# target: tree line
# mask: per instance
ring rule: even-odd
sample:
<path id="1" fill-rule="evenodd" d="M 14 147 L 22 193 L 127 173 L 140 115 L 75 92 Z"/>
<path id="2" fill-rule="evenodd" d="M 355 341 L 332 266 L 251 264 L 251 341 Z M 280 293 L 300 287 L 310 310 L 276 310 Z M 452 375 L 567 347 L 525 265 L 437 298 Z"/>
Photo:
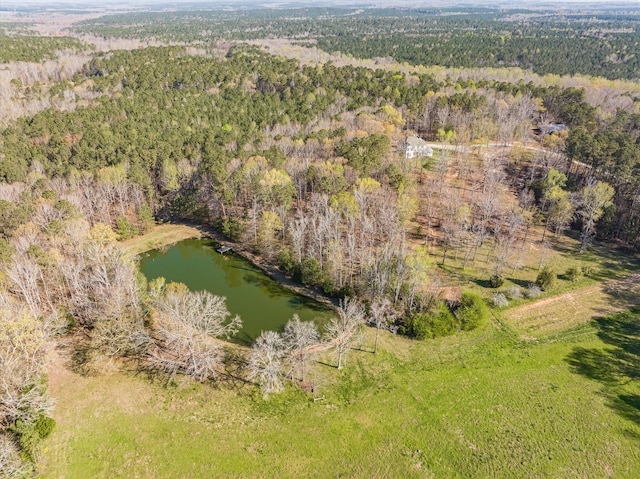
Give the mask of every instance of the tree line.
<path id="1" fill-rule="evenodd" d="M 608 115 L 589 104 L 582 89 L 448 79 L 333 64 L 306 66 L 245 46 L 235 46 L 223 57 L 206 52 L 191 56 L 184 47 L 151 48 L 96 57 L 72 80 L 75 85 L 88 83 L 96 94 L 91 104 L 66 112 L 50 109 L 18 120 L 3 131 L 0 149 L 0 310 L 0 359 L 3 371 L 0 395 L 0 439 L 8 452 L 1 464 L 17 469 L 33 467 L 19 456 L 36 458 L 39 442 L 52 428 L 43 364 L 52 334 L 73 333 L 78 340 L 77 368 L 125 357 L 169 377 L 185 373 L 201 381 L 224 377 L 225 349 L 220 340 L 236 332 L 241 319 L 232 317 L 220 297 L 157 281 L 147 284 L 116 241 L 147 231 L 157 219 L 187 219 L 217 226 L 226 236 L 251 248 L 298 281 L 342 300 L 336 316 L 325 329 L 323 341 L 335 349 L 337 366 L 342 367 L 364 321 L 423 339 L 475 328 L 487 320 L 485 300 L 466 291 L 455 298 L 442 298 L 435 264 L 457 256 L 467 264 L 482 261 L 489 265 L 497 283 L 508 268 L 516 268 L 531 225 L 538 220 L 558 235 L 573 224 L 581 230 L 584 249 L 598 233 L 638 244 L 635 176 L 639 164 L 638 115 L 631 111 Z M 266 395 L 279 390 L 287 378 L 302 384 L 321 332 L 293 318 L 282 333 L 264 333 L 247 357 L 248 377 L 260 383 Z M 565 121 L 570 130 L 546 135 L 534 151 L 512 149 L 512 154 L 474 155 L 468 147 L 472 143 L 505 145 L 529 139 L 531 122 Z M 409 132 L 416 132 L 443 146 L 436 158 L 409 159 L 402 154 L 401 144 Z M 521 192 L 515 204 L 509 187 Z M 435 242 L 441 256 L 432 256 Z"/>

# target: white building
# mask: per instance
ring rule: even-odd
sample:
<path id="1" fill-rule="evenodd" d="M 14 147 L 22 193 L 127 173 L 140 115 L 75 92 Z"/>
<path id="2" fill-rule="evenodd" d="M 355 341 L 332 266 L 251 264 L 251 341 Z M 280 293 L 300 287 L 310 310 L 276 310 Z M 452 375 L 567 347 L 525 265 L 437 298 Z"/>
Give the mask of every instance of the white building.
<path id="1" fill-rule="evenodd" d="M 433 149 L 427 145 L 425 141 L 420 138 L 416 136 L 411 136 L 407 138 L 406 145 L 405 155 L 407 159 L 411 159 L 417 157 L 432 157 L 433 153 Z"/>

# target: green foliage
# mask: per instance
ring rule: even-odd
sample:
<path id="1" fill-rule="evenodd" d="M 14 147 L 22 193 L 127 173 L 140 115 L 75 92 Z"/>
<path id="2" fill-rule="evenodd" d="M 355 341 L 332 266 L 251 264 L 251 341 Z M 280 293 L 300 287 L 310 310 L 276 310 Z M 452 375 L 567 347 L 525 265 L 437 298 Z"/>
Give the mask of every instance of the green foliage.
<path id="1" fill-rule="evenodd" d="M 295 258 L 293 252 L 288 248 L 284 248 L 278 255 L 278 264 L 280 269 L 287 274 L 293 274 L 300 267 L 296 263 Z"/>
<path id="2" fill-rule="evenodd" d="M 541 290 L 545 291 L 549 291 L 553 289 L 557 286 L 557 275 L 553 269 L 553 268 L 547 265 L 543 267 L 536 277 L 535 283 Z"/>
<path id="3" fill-rule="evenodd" d="M 293 279 L 305 285 L 317 285 L 322 283 L 323 277 L 319 262 L 314 258 L 304 257 L 298 269 L 294 273 Z"/>
<path id="4" fill-rule="evenodd" d="M 244 233 L 246 228 L 244 224 L 239 220 L 235 218 L 229 217 L 221 219 L 219 227 L 223 234 L 229 239 L 235 241 L 239 241 Z"/>
<path id="5" fill-rule="evenodd" d="M 458 320 L 444 302 L 438 302 L 428 311 L 415 313 L 404 318 L 401 322 L 399 331 L 403 334 L 418 340 L 430 338 L 434 338 L 453 334 L 459 330 L 460 324 Z"/>
<path id="6" fill-rule="evenodd" d="M 116 220 L 116 231 L 119 240 L 124 240 L 129 239 L 139 234 L 137 227 L 129 221 L 127 217 L 123 216 L 119 216 Z"/>
<path id="7" fill-rule="evenodd" d="M 337 147 L 336 151 L 336 155 L 345 157 L 350 165 L 364 176 L 368 176 L 373 172 L 377 170 L 381 165 L 383 156 L 389 151 L 390 145 L 390 141 L 388 137 L 384 135 L 375 133 L 369 136 L 360 138 L 356 138 L 350 142 L 344 142 Z"/>
<path id="8" fill-rule="evenodd" d="M 155 224 L 155 219 L 151 207 L 145 201 L 140 207 L 138 211 L 138 222 L 140 226 L 140 230 L 142 234 L 147 233 Z"/>
<path id="9" fill-rule="evenodd" d="M 500 288 L 504 283 L 504 278 L 500 275 L 492 275 L 489 281 L 491 287 L 494 288 Z"/>
<path id="10" fill-rule="evenodd" d="M 467 331 L 472 330 L 483 325 L 488 321 L 489 315 L 489 311 L 485 302 L 479 294 L 472 292 L 463 292 L 460 304 L 455 311 L 455 315 L 460 323 L 460 329 Z"/>
<path id="11" fill-rule="evenodd" d="M 52 201 L 57 199 L 57 194 L 55 191 L 51 190 L 44 190 L 41 195 L 43 199 L 49 200 Z"/>
<path id="12" fill-rule="evenodd" d="M 70 49 L 77 51 L 81 50 L 83 46 L 81 42 L 74 38 L 70 37 L 17 36 L 5 36 L 0 33 L 0 63 L 5 63 L 13 61 L 38 62 L 56 58 L 56 52 L 61 50 Z"/>
<path id="13" fill-rule="evenodd" d="M 14 425 L 9 428 L 16 435 L 21 452 L 25 459 L 31 462 L 36 462 L 40 451 L 40 447 L 42 440 L 47 438 L 52 432 L 55 426 L 55 419 L 43 415 L 39 415 L 34 421 L 27 421 L 19 418 Z"/>
<path id="14" fill-rule="evenodd" d="M 11 258 L 15 251 L 15 248 L 4 238 L 0 237 L 0 263 L 7 262 Z"/>
<path id="15" fill-rule="evenodd" d="M 584 277 L 584 272 L 581 266 L 573 266 L 568 269 L 566 273 L 567 278 L 572 282 L 576 282 L 580 280 Z"/>
<path id="16" fill-rule="evenodd" d="M 20 203 L 17 205 L 11 202 L 4 200 L 0 200 L 0 234 L 10 237 L 18 226 L 28 221 L 30 213 L 30 206 L 26 203 Z"/>

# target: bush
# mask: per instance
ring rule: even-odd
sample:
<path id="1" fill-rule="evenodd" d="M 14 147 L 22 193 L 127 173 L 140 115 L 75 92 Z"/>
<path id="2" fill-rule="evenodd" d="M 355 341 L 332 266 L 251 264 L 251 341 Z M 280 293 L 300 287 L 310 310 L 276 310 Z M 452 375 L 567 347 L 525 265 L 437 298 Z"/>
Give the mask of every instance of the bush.
<path id="1" fill-rule="evenodd" d="M 485 323 L 488 319 L 489 315 L 489 311 L 485 302 L 479 294 L 470 292 L 463 293 L 459 307 L 456 309 L 455 314 L 460 323 L 460 328 L 465 331 L 472 330 Z"/>
<path id="2" fill-rule="evenodd" d="M 570 281 L 574 282 L 578 281 L 584 277 L 584 273 L 582 267 L 578 266 L 574 266 L 576 267 L 572 267 L 567 270 L 566 275 Z"/>
<path id="3" fill-rule="evenodd" d="M 288 249 L 284 249 L 279 253 L 277 258 L 278 260 L 279 269 L 288 274 L 293 274 L 299 266 L 297 265 L 292 253 L 290 249 L 286 248 Z"/>
<path id="4" fill-rule="evenodd" d="M 497 288 L 501 287 L 504 283 L 504 278 L 500 275 L 492 275 L 489 281 L 491 287 L 493 288 Z"/>
<path id="5" fill-rule="evenodd" d="M 418 313 L 412 315 L 406 318 L 400 328 L 400 333 L 419 340 L 440 337 L 450 335 L 456 332 L 459 328 L 459 322 L 444 303 L 440 302 L 430 311 Z"/>
<path id="6" fill-rule="evenodd" d="M 506 297 L 513 300 L 514 299 L 519 299 L 523 297 L 523 293 L 521 288 L 517 285 L 513 285 L 508 288 L 505 292 Z"/>
<path id="7" fill-rule="evenodd" d="M 557 275 L 550 266 L 545 266 L 538 274 L 535 282 L 543 291 L 547 291 L 551 290 L 556 287 L 557 283 Z"/>
<path id="8" fill-rule="evenodd" d="M 49 436 L 55 427 L 55 419 L 42 415 L 40 415 L 34 422 L 30 422 L 20 419 L 10 428 L 16 436 L 21 449 L 22 453 L 26 459 L 32 462 L 36 462 L 39 452 L 41 441 Z"/>
<path id="9" fill-rule="evenodd" d="M 535 284 L 531 283 L 528 287 L 525 294 L 527 298 L 533 299 L 537 298 L 541 295 L 541 291 L 540 287 Z"/>
<path id="10" fill-rule="evenodd" d="M 508 306 L 509 302 L 506 296 L 502 293 L 494 293 L 492 296 L 492 302 L 495 307 L 503 308 L 504 307 Z"/>
<path id="11" fill-rule="evenodd" d="M 597 268 L 592 265 L 584 265 L 586 266 L 582 266 L 582 271 L 584 275 L 588 277 L 592 277 L 597 274 Z"/>
<path id="12" fill-rule="evenodd" d="M 293 276 L 294 280 L 306 285 L 319 285 L 322 281 L 322 272 L 318 261 L 314 258 L 307 257 L 302 260 L 299 268 L 295 271 Z"/>

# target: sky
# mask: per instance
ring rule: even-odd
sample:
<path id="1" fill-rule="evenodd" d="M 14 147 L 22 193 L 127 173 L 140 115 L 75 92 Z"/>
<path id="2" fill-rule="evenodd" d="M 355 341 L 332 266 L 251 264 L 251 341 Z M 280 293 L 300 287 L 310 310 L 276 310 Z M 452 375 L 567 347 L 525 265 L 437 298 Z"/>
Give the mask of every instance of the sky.
<path id="1" fill-rule="evenodd" d="M 304 1 L 305 5 L 311 3 L 318 5 L 355 5 L 396 6 L 400 5 L 407 6 L 450 6 L 458 4 L 470 5 L 470 4 L 519 7 L 528 6 L 554 5 L 560 7 L 570 4 L 574 5 L 579 4 L 622 5 L 626 4 L 640 6 L 640 2 L 636 0 L 518 0 L 462 0 L 458 1 L 436 0 L 428 1 L 420 0 L 320 0 L 318 1 Z M 198 4 L 203 6 L 238 5 L 254 4 L 259 5 L 283 5 L 294 7 L 298 3 L 294 0 L 133 0 L 4 0 L 0 0 L 0 9 L 5 9 L 9 7 L 34 5 L 41 6 L 97 6 L 116 5 L 120 6 L 129 5 L 136 7 L 151 5 L 163 5 Z"/>

